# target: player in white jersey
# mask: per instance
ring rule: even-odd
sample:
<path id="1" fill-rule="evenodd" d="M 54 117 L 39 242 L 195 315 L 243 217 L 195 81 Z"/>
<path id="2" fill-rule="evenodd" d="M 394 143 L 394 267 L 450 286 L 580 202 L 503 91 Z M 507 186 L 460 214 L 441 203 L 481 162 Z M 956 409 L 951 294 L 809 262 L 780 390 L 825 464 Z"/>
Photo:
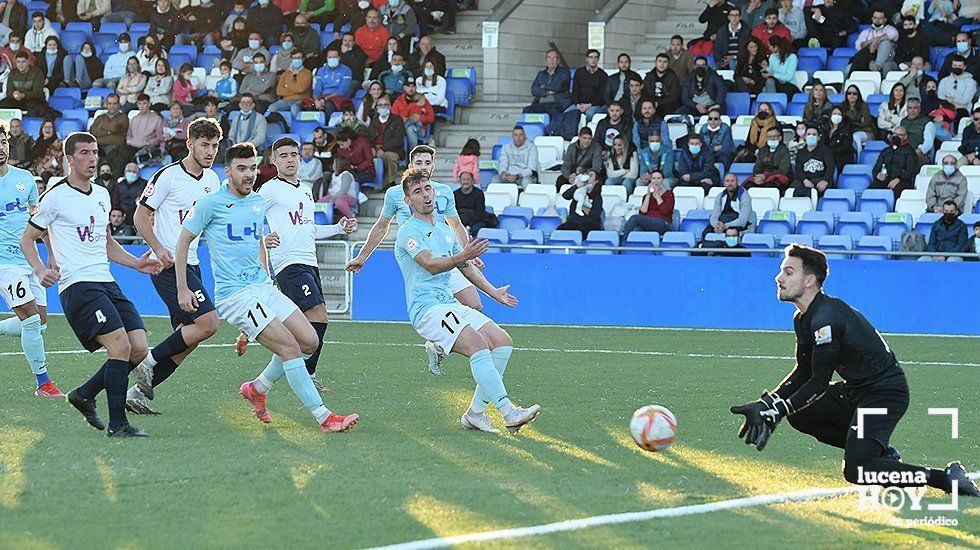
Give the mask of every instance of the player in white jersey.
<path id="1" fill-rule="evenodd" d="M 279 236 L 279 246 L 269 250 L 269 261 L 279 290 L 298 306 L 317 332 L 318 348 L 306 361 L 306 368 L 318 392 L 330 391 L 318 381 L 315 374 L 328 324 L 328 319 L 318 266 L 315 241 L 344 233 L 350 233 L 356 228 L 357 220 L 342 218 L 338 224 L 323 226 L 314 224 L 314 203 L 311 189 L 301 183 L 296 176 L 300 162 L 299 143 L 288 137 L 276 139 L 271 148 L 272 161 L 279 175 L 261 185 L 257 192 L 266 200 L 267 218 L 271 230 Z M 311 162 L 320 162 L 315 157 Z"/>
<path id="2" fill-rule="evenodd" d="M 98 164 L 98 146 L 94 135 L 75 131 L 64 141 L 64 150 L 69 166 L 69 175 L 46 191 L 20 240 L 20 246 L 28 262 L 45 287 L 59 281 L 59 295 L 67 321 L 84 347 L 91 352 L 105 347 L 109 358 L 94 376 L 67 395 L 69 403 L 79 411 L 90 425 L 100 430 L 107 429 L 96 412 L 95 397 L 104 389 L 107 395 L 110 420 L 106 434 L 110 437 L 139 437 L 147 434 L 127 423 L 125 397 L 128 372 L 147 355 L 147 341 L 144 326 L 132 303 L 124 296 L 110 272 L 109 261 L 149 274 L 158 274 L 163 266 L 159 260 L 149 258 L 149 251 L 140 258 L 133 257 L 107 233 L 111 203 L 108 190 L 92 183 Z M 49 269 L 40 260 L 34 241 L 47 229 L 60 271 Z"/>
<path id="3" fill-rule="evenodd" d="M 189 288 L 197 295 L 199 304 L 195 312 L 189 313 L 182 310 L 178 302 L 174 258 L 177 242 L 185 217 L 199 199 L 218 190 L 220 183 L 219 177 L 211 168 L 222 137 L 222 131 L 218 122 L 210 118 L 194 120 L 187 128 L 187 156 L 180 161 L 163 167 L 149 181 L 139 201 L 134 217 L 135 227 L 165 268 L 160 274 L 152 276 L 151 280 L 158 294 L 168 308 L 174 332 L 151 351 L 136 369 L 136 384 L 127 392 L 127 410 L 139 414 L 158 414 L 149 407 L 146 400 L 154 397 L 153 389 L 167 379 L 198 345 L 215 334 L 219 327 L 219 318 L 208 292 L 201 279 L 201 271 L 197 254 L 198 240 L 192 242 L 189 250 L 186 274 Z"/>
<path id="4" fill-rule="evenodd" d="M 400 226 L 413 216 L 412 208 L 404 200 L 405 196 L 400 184 L 386 190 L 383 211 L 371 229 L 364 245 L 346 266 L 346 270 L 356 273 L 360 271 L 369 257 L 385 238 L 388 233 L 392 219 L 396 217 Z M 470 240 L 468 234 L 457 213 L 452 189 L 446 185 L 435 182 L 429 182 L 436 194 L 435 213 L 436 221 L 448 225 L 459 242 L 464 244 Z M 475 287 L 457 268 L 450 271 L 450 284 L 452 293 L 460 303 L 477 311 L 483 311 L 480 296 Z M 432 147 L 425 145 L 417 145 L 409 154 L 410 167 L 421 169 L 429 178 L 433 174 L 435 151 Z M 448 350 L 444 350 L 430 340 L 426 345 L 430 372 L 435 375 L 441 375 L 441 364 Z M 485 268 L 483 261 L 476 257 L 472 264 L 479 269 Z"/>
<path id="5" fill-rule="evenodd" d="M 46 292 L 38 277 L 32 270 L 19 246 L 21 236 L 38 201 L 38 189 L 33 175 L 29 172 L 9 165 L 9 142 L 6 128 L 0 124 L 0 295 L 16 315 L 0 322 L 0 334 L 19 337 L 29 365 L 36 378 L 35 394 L 40 397 L 60 398 L 65 396 L 55 385 L 47 373 L 43 334 L 47 320 Z M 49 254 L 49 267 L 56 269 L 53 256 Z"/>

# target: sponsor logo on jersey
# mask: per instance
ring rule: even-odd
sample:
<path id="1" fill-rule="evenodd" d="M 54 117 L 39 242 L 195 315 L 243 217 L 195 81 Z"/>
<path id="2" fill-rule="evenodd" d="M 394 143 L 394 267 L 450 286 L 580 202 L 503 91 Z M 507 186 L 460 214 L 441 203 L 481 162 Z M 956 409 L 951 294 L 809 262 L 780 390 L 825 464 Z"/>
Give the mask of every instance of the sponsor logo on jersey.
<path id="1" fill-rule="evenodd" d="M 6 203 L 2 211 L 0 211 L 0 218 L 5 217 L 8 213 L 17 212 L 26 212 L 28 209 L 26 204 L 22 204 L 19 197 L 14 201 Z"/>
<path id="2" fill-rule="evenodd" d="M 186 221 L 193 219 L 194 213 L 194 209 L 192 205 L 192 208 L 187 210 L 179 209 L 178 212 L 179 219 L 179 223 L 182 224 Z"/>
<path id="3" fill-rule="evenodd" d="M 96 226 L 96 220 L 94 216 L 90 216 L 90 221 L 88 226 L 77 226 L 76 230 L 81 242 L 89 241 L 87 242 L 94 242 L 98 237 L 100 241 L 102 237 L 96 234 L 95 230 Z"/>
<path id="4" fill-rule="evenodd" d="M 298 210 L 288 212 L 290 220 L 293 225 L 305 225 L 314 223 L 313 219 L 304 217 L 304 203 L 300 201 L 299 205 Z"/>
<path id="5" fill-rule="evenodd" d="M 406 248 L 409 252 L 413 252 L 417 249 L 419 245 L 418 241 L 414 238 L 408 238 L 405 244 Z"/>
<path id="6" fill-rule="evenodd" d="M 815 339 L 815 345 L 819 345 L 833 342 L 832 341 L 832 337 L 831 326 L 827 325 L 819 329 L 814 333 Z"/>
<path id="7" fill-rule="evenodd" d="M 234 224 L 226 224 L 226 230 L 229 240 L 237 242 L 245 240 L 245 238 L 250 236 L 255 240 L 260 240 L 260 231 L 257 223 L 253 223 L 250 225 L 246 225 L 240 229 L 235 227 Z"/>

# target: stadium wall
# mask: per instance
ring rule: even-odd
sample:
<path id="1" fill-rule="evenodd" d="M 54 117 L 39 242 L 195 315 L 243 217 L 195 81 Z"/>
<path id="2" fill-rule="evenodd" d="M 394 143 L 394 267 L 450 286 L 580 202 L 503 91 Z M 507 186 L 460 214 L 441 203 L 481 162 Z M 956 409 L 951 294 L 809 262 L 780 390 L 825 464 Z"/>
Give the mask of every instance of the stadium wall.
<path id="1" fill-rule="evenodd" d="M 791 330 L 793 307 L 776 300 L 774 277 L 778 271 L 779 258 L 742 258 L 526 254 L 492 253 L 485 255 L 487 278 L 496 285 L 509 284 L 521 303 L 513 310 L 484 299 L 486 313 L 501 323 Z M 980 300 L 980 263 L 832 260 L 827 292 L 842 297 L 863 312 L 879 330 L 890 332 L 936 334 L 980 334 L 980 316 L 976 310 Z M 402 278 L 391 250 L 377 250 L 366 267 L 353 279 L 353 320 L 404 321 L 408 319 Z M 112 274 L 142 315 L 168 314 L 146 275 L 112 263 Z M 199 252 L 205 288 L 213 288 L 209 251 L 203 245 Z M 49 312 L 61 314 L 62 310 L 55 288 L 48 289 Z M 144 245 L 125 246 L 137 257 L 148 249 Z M 42 259 L 47 256 L 41 245 Z"/>

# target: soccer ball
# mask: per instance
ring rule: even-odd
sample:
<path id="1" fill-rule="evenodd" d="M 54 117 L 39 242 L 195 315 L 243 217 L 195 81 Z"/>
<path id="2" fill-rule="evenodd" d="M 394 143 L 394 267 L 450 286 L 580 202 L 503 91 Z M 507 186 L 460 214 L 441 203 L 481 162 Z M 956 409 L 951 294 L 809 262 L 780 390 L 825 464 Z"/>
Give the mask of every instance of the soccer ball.
<path id="1" fill-rule="evenodd" d="M 665 407 L 657 405 L 647 405 L 635 411 L 630 422 L 630 432 L 635 443 L 642 449 L 653 452 L 660 451 L 672 444 L 676 438 L 677 423 L 674 414 Z"/>

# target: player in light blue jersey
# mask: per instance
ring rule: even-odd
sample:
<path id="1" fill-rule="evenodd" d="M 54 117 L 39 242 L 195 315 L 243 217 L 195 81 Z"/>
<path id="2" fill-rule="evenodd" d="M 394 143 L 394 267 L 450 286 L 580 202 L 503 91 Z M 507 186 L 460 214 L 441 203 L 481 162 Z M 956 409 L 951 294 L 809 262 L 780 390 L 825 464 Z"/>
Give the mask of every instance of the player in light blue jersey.
<path id="1" fill-rule="evenodd" d="M 487 406 L 492 402 L 501 413 L 508 431 L 515 433 L 537 416 L 541 409 L 537 404 L 524 409 L 511 403 L 502 379 L 513 349 L 513 341 L 507 333 L 481 312 L 462 304 L 452 295 L 449 271 L 457 269 L 480 290 L 501 304 L 511 307 L 517 306 L 517 299 L 508 292 L 509 285 L 497 288 L 490 284 L 472 260 L 487 250 L 488 242 L 482 239 L 468 241 L 462 248 L 448 226 L 435 220 L 436 194 L 425 171 L 413 168 L 406 171 L 401 181 L 406 204 L 412 207 L 413 217 L 400 226 L 396 239 L 395 256 L 404 278 L 409 312 L 413 326 L 420 335 L 448 352 L 455 352 L 468 357 L 477 387 L 468 410 L 461 416 L 460 423 L 465 428 L 497 433 L 486 413 Z"/>
<path id="2" fill-rule="evenodd" d="M 55 385 L 46 371 L 46 357 L 43 338 L 47 321 L 46 292 L 40 280 L 28 263 L 19 245 L 20 239 L 38 202 L 38 190 L 33 175 L 29 172 L 9 165 L 9 137 L 5 127 L 0 124 L 0 294 L 15 315 L 0 322 L 0 334 L 19 337 L 25 355 L 36 380 L 35 394 L 40 397 L 61 398 L 65 396 Z M 53 255 L 49 254 L 49 265 L 54 268 Z"/>
<path id="3" fill-rule="evenodd" d="M 396 219 L 401 226 L 413 216 L 412 209 L 405 200 L 405 195 L 400 185 L 389 188 L 385 194 L 383 212 L 371 229 L 364 245 L 346 266 L 347 270 L 356 273 L 360 271 L 369 257 L 385 238 L 388 233 L 392 219 Z M 430 181 L 435 197 L 434 219 L 439 223 L 446 223 L 459 242 L 464 243 L 470 241 L 469 236 L 457 213 L 453 191 L 448 185 Z M 460 303 L 478 311 L 482 311 L 482 302 L 474 285 L 457 269 L 449 271 L 451 292 Z M 435 150 L 427 145 L 417 145 L 409 154 L 410 167 L 421 169 L 429 179 L 433 175 Z M 426 350 L 428 355 L 430 372 L 435 375 L 441 375 L 441 365 L 445 352 L 432 342 L 426 342 Z M 483 261 L 476 257 L 473 261 L 477 268 L 484 269 Z"/>
<path id="4" fill-rule="evenodd" d="M 198 306 L 198 298 L 188 285 L 186 270 L 190 245 L 202 233 L 209 248 L 215 284 L 215 304 L 221 317 L 275 354 L 269 365 L 256 379 L 241 386 L 240 395 L 251 403 L 256 416 L 263 422 L 272 422 L 266 406 L 266 394 L 275 382 L 285 377 L 294 392 L 317 420 L 324 432 L 337 432 L 349 430 L 360 418 L 355 414 L 340 416 L 327 409 L 306 370 L 304 359 L 318 349 L 317 333 L 297 306 L 274 286 L 265 269 L 265 246 L 275 248 L 279 243 L 278 234 L 271 233 L 263 240 L 262 233 L 266 211 L 266 199 L 252 191 L 257 175 L 256 149 L 248 142 L 234 145 L 226 152 L 226 172 L 228 183 L 212 194 L 199 199 L 185 219 L 176 247 L 175 268 L 179 306 L 186 312 L 194 312 Z"/>

